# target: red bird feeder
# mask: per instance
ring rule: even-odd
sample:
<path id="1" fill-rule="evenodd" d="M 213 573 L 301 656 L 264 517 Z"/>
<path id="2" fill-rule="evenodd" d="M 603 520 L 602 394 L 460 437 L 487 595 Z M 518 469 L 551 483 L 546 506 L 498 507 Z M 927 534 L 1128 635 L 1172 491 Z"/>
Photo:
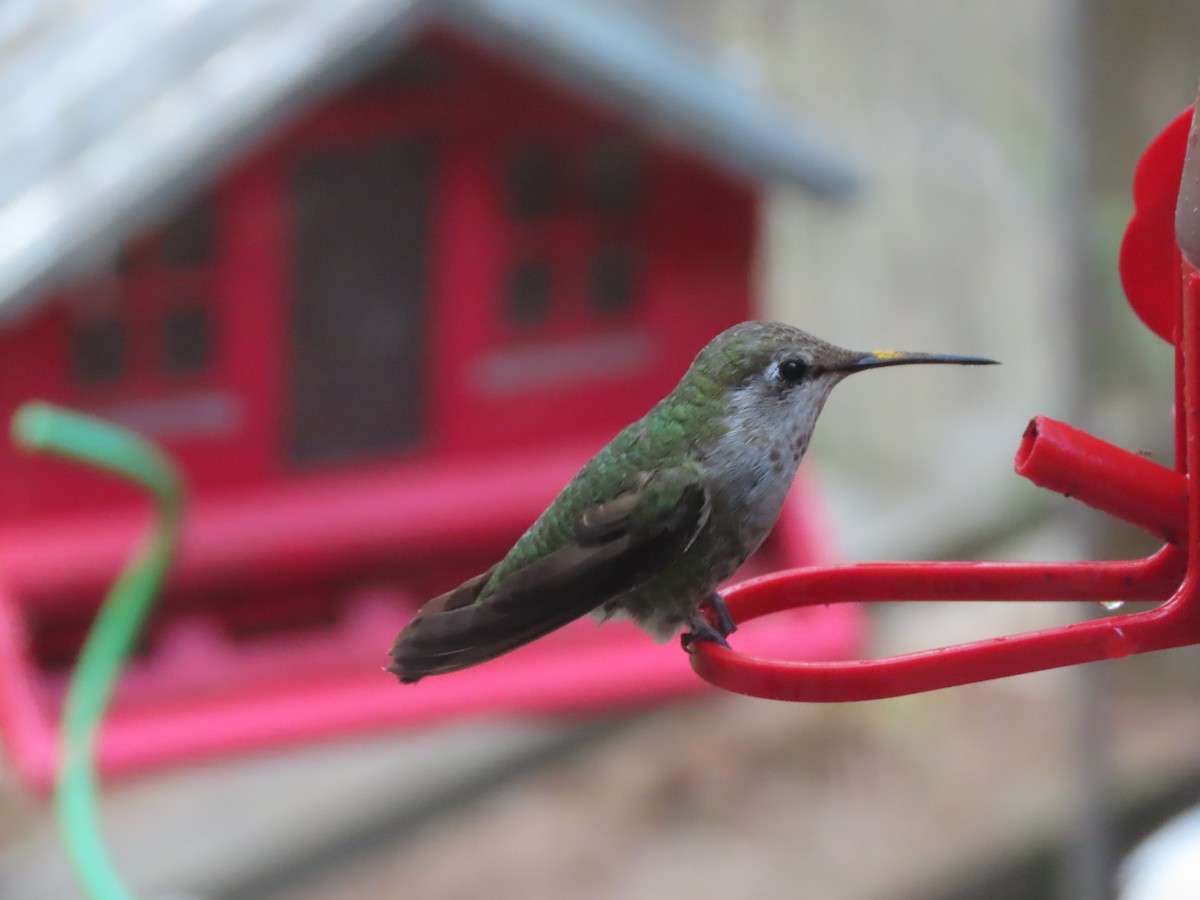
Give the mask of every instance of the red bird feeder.
<path id="1" fill-rule="evenodd" d="M 709 643 L 697 644 L 691 662 L 698 675 L 727 690 L 766 698 L 797 701 L 845 701 L 890 697 L 1200 642 L 1200 493 L 1189 486 L 1200 463 L 1200 126 L 1187 110 L 1159 135 L 1140 159 L 1134 181 L 1135 211 L 1124 237 L 1119 267 L 1130 304 L 1148 327 L 1176 347 L 1176 465 L 1172 470 L 1059 422 L 1039 417 L 1029 424 L 1016 455 L 1016 471 L 1036 483 L 1144 528 L 1167 543 L 1147 559 L 1113 562 L 1038 563 L 883 563 L 794 569 L 741 583 L 724 596 L 737 622 L 799 607 L 864 602 L 1000 600 L 1041 601 L 1149 601 L 1159 604 L 1148 611 L 1109 616 L 1066 626 L 881 659 L 843 662 L 789 662 L 755 657 Z"/>

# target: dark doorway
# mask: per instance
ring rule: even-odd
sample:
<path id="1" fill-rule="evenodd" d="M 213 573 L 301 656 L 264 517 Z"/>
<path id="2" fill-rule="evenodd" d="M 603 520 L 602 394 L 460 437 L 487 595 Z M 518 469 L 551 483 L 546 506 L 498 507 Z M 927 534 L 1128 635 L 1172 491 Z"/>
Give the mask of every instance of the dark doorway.
<path id="1" fill-rule="evenodd" d="M 410 139 L 377 141 L 367 146 L 336 147 L 308 152 L 293 169 L 291 187 L 294 200 L 292 269 L 294 277 L 291 342 L 291 391 L 288 429 L 290 459 L 301 464 L 335 462 L 402 450 L 416 444 L 421 438 L 423 395 L 423 329 L 427 296 L 431 155 L 427 142 Z"/>

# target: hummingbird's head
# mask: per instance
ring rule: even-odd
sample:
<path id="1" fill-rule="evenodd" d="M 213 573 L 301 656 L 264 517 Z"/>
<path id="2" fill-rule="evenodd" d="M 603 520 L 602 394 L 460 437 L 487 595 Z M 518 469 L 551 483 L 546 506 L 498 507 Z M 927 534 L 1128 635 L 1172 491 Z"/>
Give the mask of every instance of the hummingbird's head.
<path id="1" fill-rule="evenodd" d="M 744 322 L 718 335 L 701 352 L 692 367 L 729 391 L 729 409 L 737 427 L 744 426 L 752 429 L 784 427 L 797 442 L 805 445 L 831 389 L 846 376 L 867 369 L 910 364 L 952 364 L 969 365 L 992 364 L 993 360 L 975 357 L 888 351 L 853 351 L 833 345 L 790 325 L 768 322 Z"/>

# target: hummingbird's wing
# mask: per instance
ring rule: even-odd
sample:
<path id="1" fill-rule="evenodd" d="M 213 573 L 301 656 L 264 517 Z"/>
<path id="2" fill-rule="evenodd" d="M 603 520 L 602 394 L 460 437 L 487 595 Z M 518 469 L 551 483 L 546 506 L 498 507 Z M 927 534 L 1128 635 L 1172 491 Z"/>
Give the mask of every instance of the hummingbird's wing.
<path id="1" fill-rule="evenodd" d="M 671 468 L 644 475 L 636 488 L 584 509 L 574 520 L 570 539 L 557 549 L 504 576 L 498 584 L 488 586 L 495 568 L 428 602 L 398 636 L 391 651 L 392 662 L 387 668 L 405 682 L 414 682 L 423 676 L 457 670 L 494 658 L 546 634 L 582 616 L 648 579 L 688 547 L 709 516 L 709 498 L 696 473 L 684 468 Z M 478 599 L 486 586 L 486 598 Z"/>

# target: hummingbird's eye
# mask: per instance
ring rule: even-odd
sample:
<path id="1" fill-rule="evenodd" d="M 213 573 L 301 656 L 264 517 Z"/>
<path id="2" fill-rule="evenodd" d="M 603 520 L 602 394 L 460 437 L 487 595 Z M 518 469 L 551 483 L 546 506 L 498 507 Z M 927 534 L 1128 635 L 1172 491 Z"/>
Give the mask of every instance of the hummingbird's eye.
<path id="1" fill-rule="evenodd" d="M 779 378 L 784 382 L 790 384 L 796 384 L 802 381 L 810 374 L 811 366 L 804 360 L 797 357 L 790 357 L 782 360 L 778 365 Z"/>

